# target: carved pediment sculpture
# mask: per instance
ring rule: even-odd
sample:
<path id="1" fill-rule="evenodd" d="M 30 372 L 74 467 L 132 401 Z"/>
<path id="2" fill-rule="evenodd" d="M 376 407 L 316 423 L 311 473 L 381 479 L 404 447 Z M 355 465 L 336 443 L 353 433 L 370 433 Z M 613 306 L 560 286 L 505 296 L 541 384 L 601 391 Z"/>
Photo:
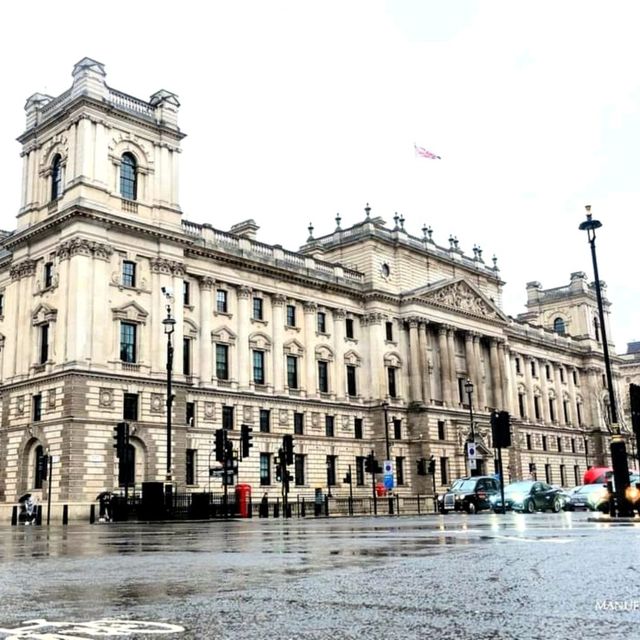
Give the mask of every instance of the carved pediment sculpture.
<path id="1" fill-rule="evenodd" d="M 500 310 L 466 282 L 462 279 L 454 282 L 441 286 L 430 291 L 428 289 L 420 292 L 419 297 L 424 300 L 436 305 L 446 307 L 464 313 L 491 319 L 499 319 L 504 320 L 505 318 Z"/>

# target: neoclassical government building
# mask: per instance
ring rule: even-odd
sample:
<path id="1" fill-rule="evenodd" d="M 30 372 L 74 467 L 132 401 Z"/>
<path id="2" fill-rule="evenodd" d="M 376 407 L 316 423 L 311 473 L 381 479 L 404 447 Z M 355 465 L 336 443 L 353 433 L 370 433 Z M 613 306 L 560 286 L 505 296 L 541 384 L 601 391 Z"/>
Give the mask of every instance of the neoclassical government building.
<path id="1" fill-rule="evenodd" d="M 160 90 L 145 101 L 110 88 L 102 63 L 86 58 L 74 65 L 72 87 L 57 97 L 36 93 L 26 100 L 26 130 L 21 134 L 23 177 L 16 229 L 0 239 L 0 359 L 2 422 L 0 434 L 0 501 L 8 506 L 27 491 L 44 499 L 47 489 L 37 463 L 42 454 L 53 456 L 52 501 L 80 508 L 123 481 L 113 445 L 114 426 L 122 420 L 130 424 L 131 483 L 167 479 L 167 341 L 173 345 L 170 479 L 178 491 L 219 491 L 221 481 L 209 476 L 215 430 L 225 426 L 236 443 L 243 423 L 254 428 L 251 455 L 239 463 L 238 482 L 251 484 L 254 494 L 280 494 L 273 463 L 285 433 L 294 436 L 293 495 L 311 497 L 317 487 L 344 496 L 343 478 L 351 466 L 356 495 L 371 495 L 371 477 L 364 472 L 364 459 L 372 450 L 381 462 L 390 454 L 399 495 L 431 492 L 431 478 L 417 475 L 417 459 L 434 457 L 438 490 L 468 472 L 465 445 L 471 430 L 471 410 L 477 444 L 477 472 L 495 473 L 489 414 L 496 408 L 512 415 L 512 447 L 504 454 L 507 479 L 535 477 L 569 487 L 579 482 L 587 466 L 605 462 L 608 450 L 608 401 L 594 286 L 583 272 L 572 273 L 566 286 L 550 289 L 529 282 L 527 311 L 514 319 L 501 310 L 503 281 L 495 260 L 486 261 L 479 247 L 468 257 L 453 236 L 445 247 L 434 242 L 429 227 L 412 236 L 397 215 L 388 223 L 367 205 L 358 223 L 322 237 L 311 235 L 297 252 L 259 242 L 257 222 L 244 220 L 223 231 L 215 215 L 210 224 L 187 221 L 179 205 L 178 184 L 181 131 L 178 125 L 179 102 L 175 94 Z M 165 333 L 167 314 L 176 321 L 169 339 Z M 613 358 L 615 380 L 622 360 Z"/>

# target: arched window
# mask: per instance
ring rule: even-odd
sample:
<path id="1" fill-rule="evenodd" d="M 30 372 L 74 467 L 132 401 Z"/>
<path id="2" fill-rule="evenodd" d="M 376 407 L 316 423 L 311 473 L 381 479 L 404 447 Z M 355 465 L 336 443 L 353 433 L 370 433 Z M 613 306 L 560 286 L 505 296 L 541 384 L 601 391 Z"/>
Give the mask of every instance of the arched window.
<path id="1" fill-rule="evenodd" d="M 137 164 L 135 158 L 132 154 L 127 152 L 122 155 L 120 177 L 120 192 L 123 198 L 130 200 L 137 200 Z"/>
<path id="2" fill-rule="evenodd" d="M 61 157 L 59 154 L 54 157 L 52 164 L 51 175 L 52 180 L 51 187 L 51 200 L 56 200 L 62 195 L 62 166 Z"/>
<path id="3" fill-rule="evenodd" d="M 34 489 L 42 489 L 43 483 L 43 473 L 42 460 L 44 453 L 43 447 L 39 445 L 35 448 L 34 463 Z"/>
<path id="4" fill-rule="evenodd" d="M 598 318 L 594 316 L 593 321 L 595 337 L 596 341 L 600 342 L 600 334 Z"/>
<path id="5" fill-rule="evenodd" d="M 559 317 L 554 320 L 554 322 L 553 327 L 554 331 L 560 335 L 565 335 L 566 331 L 565 324 L 564 320 Z"/>

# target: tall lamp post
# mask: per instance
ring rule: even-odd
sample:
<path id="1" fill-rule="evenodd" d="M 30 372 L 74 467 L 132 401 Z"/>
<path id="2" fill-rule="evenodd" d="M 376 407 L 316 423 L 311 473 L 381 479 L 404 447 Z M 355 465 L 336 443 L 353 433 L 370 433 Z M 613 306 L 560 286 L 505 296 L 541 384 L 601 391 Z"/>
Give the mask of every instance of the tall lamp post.
<path id="1" fill-rule="evenodd" d="M 588 239 L 591 249 L 602 344 L 610 408 L 610 430 L 612 437 L 610 447 L 615 486 L 616 499 L 618 515 L 627 515 L 630 511 L 626 496 L 626 490 L 629 486 L 629 474 L 625 442 L 620 432 L 618 421 L 616 401 L 613 384 L 603 303 L 595 247 L 596 230 L 603 225 L 600 221 L 592 219 L 591 208 L 589 204 L 586 208 L 587 215 L 586 220 L 579 225 L 580 230 L 587 231 Z"/>
<path id="2" fill-rule="evenodd" d="M 467 393 L 469 407 L 470 419 L 470 442 L 475 444 L 475 433 L 473 413 L 473 402 L 472 398 L 473 396 L 474 386 L 470 379 L 467 379 L 464 385 L 465 392 Z M 469 458 L 469 476 L 477 475 L 473 472 L 476 470 L 471 468 L 472 462 Z M 467 453 L 465 450 L 465 454 Z"/>
<path id="3" fill-rule="evenodd" d="M 172 336 L 174 332 L 176 322 L 171 313 L 171 305 L 167 303 L 166 308 L 167 316 L 162 321 L 164 332 L 167 337 L 167 354 L 166 358 L 167 380 L 167 398 L 166 402 L 167 412 L 167 430 L 166 434 L 167 446 L 166 471 L 166 478 L 167 482 L 171 482 L 172 478 L 171 461 L 171 441 L 172 419 L 172 406 L 173 402 L 172 385 L 173 356 L 174 350 L 172 342 Z M 163 288 L 163 291 L 169 300 L 171 294 L 167 290 Z"/>
<path id="4" fill-rule="evenodd" d="M 384 415 L 384 429 L 385 433 L 386 455 L 386 460 L 391 461 L 390 450 L 390 445 L 388 427 L 389 423 L 388 416 L 388 411 L 389 403 L 385 401 L 382 404 Z M 388 509 L 389 515 L 393 515 L 393 496 L 389 495 Z"/>

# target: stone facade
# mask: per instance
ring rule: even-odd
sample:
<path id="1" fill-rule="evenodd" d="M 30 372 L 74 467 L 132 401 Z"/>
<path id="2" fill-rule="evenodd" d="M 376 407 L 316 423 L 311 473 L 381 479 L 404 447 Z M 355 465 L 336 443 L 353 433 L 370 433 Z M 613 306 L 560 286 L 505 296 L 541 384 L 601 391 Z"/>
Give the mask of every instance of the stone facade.
<path id="1" fill-rule="evenodd" d="M 373 450 L 380 461 L 386 457 L 386 425 L 399 493 L 432 492 L 431 479 L 416 475 L 416 459 L 435 457 L 437 489 L 466 472 L 464 452 L 472 409 L 480 454 L 479 471 L 494 473 L 490 415 L 493 409 L 511 412 L 513 445 L 506 454 L 509 478 L 536 476 L 568 487 L 578 482 L 588 464 L 604 463 L 608 449 L 602 351 L 597 333 L 595 292 L 583 273 L 572 274 L 569 287 L 547 290 L 531 282 L 527 313 L 514 320 L 501 310 L 502 281 L 495 259 L 487 265 L 478 246 L 466 257 L 453 237 L 446 248 L 437 245 L 426 227 L 421 238 L 410 235 L 397 215 L 391 228 L 367 206 L 361 223 L 318 239 L 311 235 L 298 253 L 258 242 L 253 219 L 234 225 L 230 232 L 184 220 L 178 202 L 178 161 L 182 134 L 177 123 L 179 104 L 176 95 L 160 90 L 146 102 L 113 90 L 106 84 L 103 64 L 85 58 L 74 67 L 72 88 L 56 98 L 37 93 L 26 102 L 27 126 L 22 135 L 24 174 L 17 229 L 0 240 L 0 370 L 2 389 L 0 501 L 10 505 L 27 490 L 44 499 L 48 487 L 38 479 L 37 459 L 44 451 L 53 456 L 52 501 L 84 507 L 101 492 L 118 486 L 118 465 L 113 446 L 114 426 L 125 418 L 130 423 L 136 482 L 164 480 L 167 460 L 166 414 L 167 308 L 175 320 L 173 335 L 172 478 L 179 490 L 220 490 L 220 480 L 209 478 L 214 432 L 226 422 L 236 443 L 243 423 L 254 427 L 252 455 L 239 463 L 239 482 L 252 484 L 254 494 L 278 494 L 273 462 L 285 434 L 293 433 L 297 458 L 293 495 L 311 497 L 316 487 L 338 494 L 348 491 L 341 481 L 351 465 L 357 495 L 371 495 L 371 478 L 363 475 L 363 459 Z M 464 389 L 466 379 L 474 383 L 471 397 Z"/>

